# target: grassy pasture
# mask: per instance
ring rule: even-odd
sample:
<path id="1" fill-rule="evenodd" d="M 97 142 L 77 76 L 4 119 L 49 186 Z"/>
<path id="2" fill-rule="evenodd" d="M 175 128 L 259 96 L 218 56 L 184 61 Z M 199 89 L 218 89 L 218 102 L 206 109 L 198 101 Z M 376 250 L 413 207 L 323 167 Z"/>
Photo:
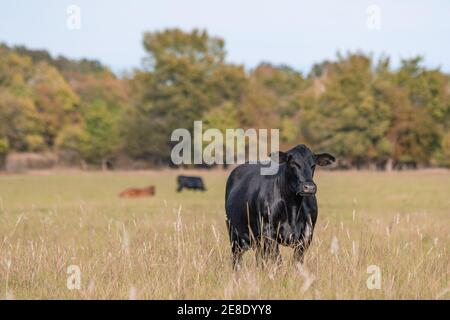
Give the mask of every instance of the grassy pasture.
<path id="1" fill-rule="evenodd" d="M 230 264 L 230 253 L 224 213 L 224 189 L 227 173 L 221 171 L 199 172 L 204 178 L 208 191 L 203 193 L 188 191 L 177 194 L 175 176 L 181 172 L 167 170 L 158 172 L 45 172 L 22 175 L 0 175 L 0 298 L 31 299 L 165 299 L 233 298 L 296 299 L 406 299 L 450 299 L 450 171 L 427 171 L 392 173 L 356 172 L 317 172 L 319 216 L 312 245 L 307 253 L 303 268 L 291 263 L 291 249 L 282 249 L 283 263 L 279 268 L 272 266 L 262 270 L 256 267 L 253 252 L 246 252 L 241 270 L 233 273 Z M 141 199 L 119 199 L 116 194 L 128 187 L 143 187 L 150 184 L 156 185 L 156 197 Z M 67 289 L 67 267 L 77 265 L 81 272 L 81 289 Z M 381 272 L 381 289 L 369 290 L 366 283 L 370 274 L 366 271 L 371 264 L 377 266 Z"/>

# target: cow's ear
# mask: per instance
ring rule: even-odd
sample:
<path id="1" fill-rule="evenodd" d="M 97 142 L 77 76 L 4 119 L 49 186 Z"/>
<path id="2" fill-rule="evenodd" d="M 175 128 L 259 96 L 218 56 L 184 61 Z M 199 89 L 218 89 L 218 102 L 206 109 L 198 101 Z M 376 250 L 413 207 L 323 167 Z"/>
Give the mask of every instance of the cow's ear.
<path id="1" fill-rule="evenodd" d="M 322 166 L 326 166 L 331 164 L 336 161 L 335 157 L 328 153 L 322 153 L 320 154 L 316 154 L 315 157 L 315 161 L 317 165 Z"/>
<path id="2" fill-rule="evenodd" d="M 270 155 L 270 158 L 274 161 L 279 163 L 283 163 L 287 161 L 288 157 L 287 153 L 280 151 L 276 152 L 272 152 Z"/>

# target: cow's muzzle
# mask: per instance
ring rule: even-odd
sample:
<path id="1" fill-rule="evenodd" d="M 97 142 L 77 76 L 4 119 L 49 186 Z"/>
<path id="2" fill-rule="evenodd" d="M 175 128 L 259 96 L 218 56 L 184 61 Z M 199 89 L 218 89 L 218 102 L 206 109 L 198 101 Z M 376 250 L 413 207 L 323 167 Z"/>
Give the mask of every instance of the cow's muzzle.
<path id="1" fill-rule="evenodd" d="M 317 189 L 317 187 L 315 183 L 313 182 L 303 182 L 300 187 L 300 191 L 298 193 L 299 195 L 304 196 L 308 196 L 313 195 L 316 193 Z"/>

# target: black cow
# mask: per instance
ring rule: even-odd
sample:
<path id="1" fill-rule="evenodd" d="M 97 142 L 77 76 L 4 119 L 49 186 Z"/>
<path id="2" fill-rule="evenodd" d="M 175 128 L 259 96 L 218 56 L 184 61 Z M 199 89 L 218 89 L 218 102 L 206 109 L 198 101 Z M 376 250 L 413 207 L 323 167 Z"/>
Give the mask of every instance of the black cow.
<path id="1" fill-rule="evenodd" d="M 190 189 L 197 190 L 206 191 L 203 181 L 201 177 L 191 176 L 178 176 L 177 179 L 178 184 L 177 191 L 178 192 L 185 188 L 186 189 Z"/>
<path id="2" fill-rule="evenodd" d="M 227 181 L 225 203 L 234 267 L 238 265 L 243 252 L 251 248 L 255 248 L 258 263 L 270 259 L 278 263 L 281 261 L 278 245 L 280 244 L 294 248 L 294 257 L 296 261 L 303 262 L 303 256 L 311 241 L 318 213 L 317 202 L 315 195 L 317 187 L 313 180 L 315 165 L 326 166 L 335 161 L 334 157 L 327 153 L 315 154 L 304 145 L 299 145 L 286 152 L 279 152 L 279 167 L 277 173 L 273 175 L 260 175 L 260 168 L 268 165 L 260 163 L 252 164 L 246 163 L 239 166 L 232 171 Z"/>

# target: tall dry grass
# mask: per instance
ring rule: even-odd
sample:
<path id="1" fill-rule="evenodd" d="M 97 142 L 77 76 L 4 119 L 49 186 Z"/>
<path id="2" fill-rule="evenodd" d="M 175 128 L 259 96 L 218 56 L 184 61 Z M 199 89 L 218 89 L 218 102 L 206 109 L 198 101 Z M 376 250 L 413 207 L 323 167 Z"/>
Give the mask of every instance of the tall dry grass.
<path id="1" fill-rule="evenodd" d="M 291 249 L 282 249 L 283 261 L 280 267 L 273 266 L 263 269 L 256 267 L 253 251 L 246 253 L 241 269 L 237 272 L 231 270 L 230 252 L 223 208 L 225 173 L 217 172 L 203 173 L 208 189 L 206 193 L 184 192 L 180 194 L 175 193 L 175 171 L 103 174 L 70 172 L 53 174 L 7 175 L 0 176 L 0 298 L 7 299 L 210 299 L 250 298 L 255 299 L 450 299 L 449 235 L 450 223 L 450 172 L 428 172 L 392 174 L 317 172 L 319 215 L 313 241 L 302 267 L 291 261 Z M 156 197 L 149 199 L 120 199 L 116 196 L 123 188 L 156 184 Z M 371 290 L 367 288 L 368 268 L 373 264 L 381 270 L 381 288 Z M 68 290 L 68 268 L 72 265 L 78 266 L 81 273 L 81 289 Z"/>

